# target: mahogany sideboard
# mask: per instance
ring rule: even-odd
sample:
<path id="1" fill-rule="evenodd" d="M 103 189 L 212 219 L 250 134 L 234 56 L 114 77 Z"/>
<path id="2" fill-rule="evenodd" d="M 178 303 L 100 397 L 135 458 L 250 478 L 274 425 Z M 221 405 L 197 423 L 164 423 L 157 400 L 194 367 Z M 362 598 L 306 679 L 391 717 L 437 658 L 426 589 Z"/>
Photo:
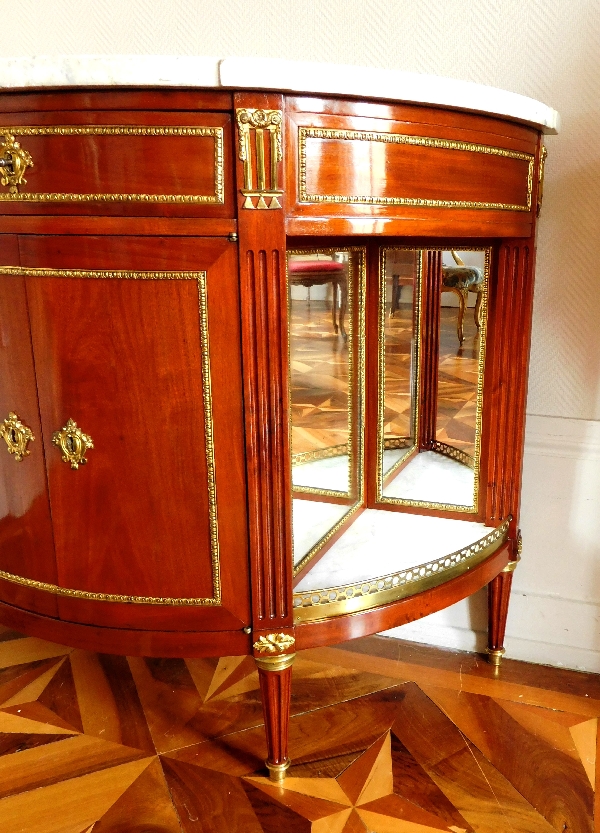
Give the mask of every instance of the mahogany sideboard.
<path id="1" fill-rule="evenodd" d="M 34 81 L 0 93 L 0 473 L 0 620 L 20 631 L 95 651 L 155 656 L 255 655 L 261 680 L 271 777 L 285 777 L 291 672 L 295 651 L 389 629 L 443 608 L 489 586 L 489 654 L 498 666 L 502 655 L 510 585 L 520 551 L 518 519 L 537 216 L 542 197 L 543 132 L 553 132 L 551 112 L 479 112 L 466 102 L 414 102 L 403 91 L 357 96 L 350 90 L 279 92 L 240 74 L 221 82 L 142 86 Z M 460 268 L 477 285 L 477 315 L 465 314 L 465 347 L 456 339 L 456 318 L 441 283 Z M 343 270 L 345 297 L 324 280 L 318 297 L 287 282 L 287 259 L 310 262 L 296 269 Z M 460 415 L 452 407 L 452 379 L 467 379 Z M 345 303 L 342 326 L 330 326 L 338 301 Z"/>

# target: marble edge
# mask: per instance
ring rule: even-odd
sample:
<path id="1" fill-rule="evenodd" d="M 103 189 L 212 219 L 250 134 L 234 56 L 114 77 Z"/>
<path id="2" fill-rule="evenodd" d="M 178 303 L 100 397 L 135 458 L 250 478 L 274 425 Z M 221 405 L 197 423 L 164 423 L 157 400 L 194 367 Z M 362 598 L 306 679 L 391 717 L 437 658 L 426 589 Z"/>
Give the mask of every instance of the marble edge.
<path id="1" fill-rule="evenodd" d="M 12 89 L 105 86 L 163 86 L 221 88 L 219 69 L 220 58 L 214 57 L 134 55 L 103 55 L 59 56 L 42 55 L 36 56 L 0 59 L 0 89 Z"/>
<path id="2" fill-rule="evenodd" d="M 267 89 L 293 93 L 338 95 L 427 104 L 506 117 L 535 126 L 547 134 L 556 134 L 560 127 L 560 116 L 555 110 L 531 98 L 491 87 L 470 82 L 397 70 L 259 58 L 133 55 L 108 55 L 56 56 L 42 55 L 0 59 L 0 89 L 22 89 L 103 86 L 166 86 L 226 89 Z"/>
<path id="3" fill-rule="evenodd" d="M 383 576 L 351 582 L 332 587 L 300 591 L 295 587 L 293 595 L 294 623 L 299 623 L 331 618 L 337 615 L 362 612 L 437 587 L 467 572 L 502 548 L 508 538 L 508 522 L 507 520 L 474 543 L 439 558 Z M 496 539 L 490 540 L 477 550 L 454 562 L 450 566 L 424 573 L 420 571 L 440 561 L 462 555 L 466 551 L 481 544 L 496 531 L 499 533 Z M 393 578 L 401 573 L 416 573 L 420 574 L 403 584 L 399 582 L 394 585 Z M 331 593 L 335 593 L 336 599 L 331 598 Z M 366 592 L 361 588 L 367 584 Z M 350 596 L 346 595 L 348 590 L 352 591 Z"/>
<path id="4" fill-rule="evenodd" d="M 338 589 L 346 584 L 384 580 L 399 571 L 415 569 L 433 561 L 453 555 L 482 541 L 503 525 L 489 526 L 480 521 L 433 516 L 427 516 L 399 513 L 391 513 L 382 508 L 364 510 L 319 562 L 305 574 L 294 589 L 295 594 L 315 592 L 315 588 L 303 587 L 304 582 L 316 579 L 312 571 L 321 571 L 325 563 L 329 563 L 329 572 L 332 566 L 330 562 L 343 558 L 344 549 L 348 547 L 348 541 L 356 524 L 376 522 L 384 517 L 390 535 L 390 526 L 394 526 L 393 539 L 395 543 L 400 540 L 405 548 L 418 550 L 424 534 L 434 541 L 439 538 L 439 543 L 446 540 L 448 532 L 451 527 L 455 530 L 461 527 L 465 532 L 469 527 L 476 537 L 469 536 L 469 540 L 450 551 L 431 556 L 427 561 L 388 571 L 366 578 L 344 581 L 342 585 L 332 585 L 325 588 L 317 588 L 325 591 Z M 373 542 L 358 544 L 354 541 L 350 544 L 354 553 L 362 546 L 371 546 Z"/>
<path id="5" fill-rule="evenodd" d="M 287 92 L 353 96 L 434 105 L 512 118 L 539 127 L 545 134 L 557 134 L 560 128 L 560 115 L 556 110 L 536 100 L 523 95 L 472 82 L 404 71 L 346 65 L 324 64 L 260 58 L 227 58 L 220 61 L 219 69 L 221 85 L 225 87 L 251 89 L 275 89 Z"/>

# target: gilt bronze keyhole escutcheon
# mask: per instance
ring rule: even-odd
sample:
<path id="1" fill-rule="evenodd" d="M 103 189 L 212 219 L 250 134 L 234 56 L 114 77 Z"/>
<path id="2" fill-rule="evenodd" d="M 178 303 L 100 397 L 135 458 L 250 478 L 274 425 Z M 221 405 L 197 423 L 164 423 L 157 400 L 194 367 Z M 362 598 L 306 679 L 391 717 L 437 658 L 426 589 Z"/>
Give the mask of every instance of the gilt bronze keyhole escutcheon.
<path id="1" fill-rule="evenodd" d="M 69 419 L 61 431 L 53 433 L 52 442 L 61 449 L 63 462 L 70 463 L 71 469 L 77 469 L 88 462 L 85 456 L 87 450 L 94 448 L 92 438 L 79 429 L 76 422 L 71 419 Z"/>
<path id="2" fill-rule="evenodd" d="M 15 136 L 7 132 L 4 136 L 4 141 L 0 146 L 0 179 L 1 185 L 8 186 L 10 194 L 17 194 L 20 185 L 27 182 L 24 175 L 28 167 L 33 167 L 33 162 L 30 154 L 20 146 L 20 143 L 16 141 Z"/>
<path id="3" fill-rule="evenodd" d="M 18 416 L 14 412 L 10 412 L 8 416 L 0 426 L 0 435 L 5 441 L 7 446 L 8 452 L 14 456 L 15 461 L 19 462 L 31 452 L 27 448 L 28 442 L 36 439 L 30 429 L 22 423 Z"/>

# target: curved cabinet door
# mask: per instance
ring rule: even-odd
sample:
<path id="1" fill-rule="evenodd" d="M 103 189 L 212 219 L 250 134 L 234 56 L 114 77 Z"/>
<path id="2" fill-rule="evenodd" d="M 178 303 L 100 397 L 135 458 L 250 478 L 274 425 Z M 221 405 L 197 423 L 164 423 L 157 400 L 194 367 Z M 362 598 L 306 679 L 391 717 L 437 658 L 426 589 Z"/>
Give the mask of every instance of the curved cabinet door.
<path id="1" fill-rule="evenodd" d="M 242 628 L 249 620 L 237 260 L 234 244 L 222 239 L 85 238 L 29 237 L 20 239 L 26 284 L 58 569 L 56 594 L 61 618 L 71 621 L 145 629 L 227 630 Z"/>
<path id="2" fill-rule="evenodd" d="M 25 279 L 19 274 L 0 274 L 0 442 L 0 600 L 50 616 L 57 616 L 57 600 L 52 595 L 32 588 L 38 581 L 54 585 L 57 578 L 37 395 L 29 326 Z M 17 238 L 3 235 L 0 239 L 0 261 L 3 265 L 18 264 Z"/>

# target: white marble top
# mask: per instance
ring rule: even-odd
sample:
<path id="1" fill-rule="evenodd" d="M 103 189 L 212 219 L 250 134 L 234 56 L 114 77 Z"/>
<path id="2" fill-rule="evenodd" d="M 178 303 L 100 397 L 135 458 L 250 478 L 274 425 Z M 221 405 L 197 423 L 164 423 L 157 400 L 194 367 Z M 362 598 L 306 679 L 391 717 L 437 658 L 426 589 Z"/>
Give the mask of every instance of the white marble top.
<path id="1" fill-rule="evenodd" d="M 494 530 L 478 522 L 400 513 L 374 509 L 367 509 L 359 515 L 353 523 L 296 586 L 295 591 L 300 592 L 342 586 L 363 581 L 369 581 L 443 557 L 470 545 Z"/>
<path id="2" fill-rule="evenodd" d="M 108 86 L 162 86 L 249 89 L 267 89 L 301 93 L 356 96 L 386 100 L 422 103 L 501 116 L 534 125 L 546 133 L 557 133 L 560 125 L 559 114 L 550 107 L 525 96 L 470 82 L 396 70 L 298 62 L 261 58 L 228 58 L 177 56 L 106 55 L 102 56 L 39 56 L 0 59 L 0 88 L 22 88 Z"/>

